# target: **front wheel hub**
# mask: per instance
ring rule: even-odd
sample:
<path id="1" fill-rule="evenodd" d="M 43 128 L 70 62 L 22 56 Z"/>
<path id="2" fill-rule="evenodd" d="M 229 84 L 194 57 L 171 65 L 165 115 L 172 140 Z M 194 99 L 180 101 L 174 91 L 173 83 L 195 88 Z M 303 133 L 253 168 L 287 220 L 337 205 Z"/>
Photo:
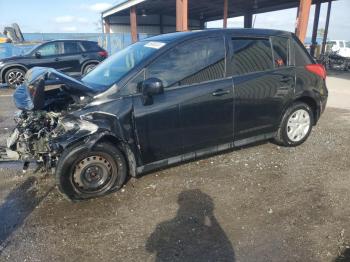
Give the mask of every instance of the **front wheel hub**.
<path id="1" fill-rule="evenodd" d="M 85 158 L 76 164 L 73 176 L 73 182 L 80 190 L 85 191 L 97 191 L 101 189 L 108 184 L 111 178 L 112 172 L 112 166 L 110 162 L 105 158 L 99 155 L 90 156 Z"/>

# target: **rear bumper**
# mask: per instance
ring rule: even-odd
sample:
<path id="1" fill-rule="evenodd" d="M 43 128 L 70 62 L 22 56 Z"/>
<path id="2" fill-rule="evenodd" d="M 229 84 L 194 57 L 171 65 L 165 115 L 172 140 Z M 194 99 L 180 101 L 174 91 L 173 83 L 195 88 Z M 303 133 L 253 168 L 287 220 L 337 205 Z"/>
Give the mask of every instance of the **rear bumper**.
<path id="1" fill-rule="evenodd" d="M 321 97 L 320 106 L 320 115 L 324 112 L 327 104 L 328 96 L 329 95 Z"/>

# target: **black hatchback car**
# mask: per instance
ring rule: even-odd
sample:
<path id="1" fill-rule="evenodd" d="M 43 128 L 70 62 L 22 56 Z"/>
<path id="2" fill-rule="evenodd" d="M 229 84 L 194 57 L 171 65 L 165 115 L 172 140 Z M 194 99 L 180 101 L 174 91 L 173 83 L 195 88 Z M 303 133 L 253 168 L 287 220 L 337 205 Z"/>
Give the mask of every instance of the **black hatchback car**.
<path id="1" fill-rule="evenodd" d="M 14 98 L 17 107 L 24 111 L 16 118 L 17 126 L 8 141 L 8 154 L 25 161 L 35 160 L 49 170 L 54 169 L 59 189 L 71 199 L 85 199 L 102 195 L 120 189 L 125 181 L 127 174 L 134 176 L 159 168 L 263 140 L 273 139 L 279 144 L 286 146 L 297 146 L 305 141 L 325 108 L 328 94 L 325 82 L 326 74 L 323 66 L 316 64 L 293 33 L 281 31 L 249 29 L 234 29 L 230 30 L 211 30 L 166 34 L 150 38 L 134 44 L 107 59 L 79 81 L 54 70 L 45 68 L 34 68 L 27 73 L 25 83 L 17 89 Z M 45 82 L 52 77 L 59 78 L 63 84 L 60 88 L 46 90 Z"/>
<path id="2" fill-rule="evenodd" d="M 23 55 L 0 59 L 0 83 L 6 83 L 8 86 L 13 87 L 17 86 L 23 82 L 25 73 L 31 68 L 39 66 L 44 67 L 49 67 L 57 69 L 72 76 L 79 76 L 92 70 L 94 67 L 108 56 L 107 52 L 99 46 L 97 42 L 82 40 L 55 40 L 46 42 L 35 47 L 27 53 L 23 54 Z"/>

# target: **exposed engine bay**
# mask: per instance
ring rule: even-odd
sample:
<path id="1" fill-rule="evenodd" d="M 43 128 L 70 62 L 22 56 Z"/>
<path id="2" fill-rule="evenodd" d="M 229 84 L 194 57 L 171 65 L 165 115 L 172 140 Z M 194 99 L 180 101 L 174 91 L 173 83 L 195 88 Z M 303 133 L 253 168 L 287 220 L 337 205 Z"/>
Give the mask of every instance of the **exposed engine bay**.
<path id="1" fill-rule="evenodd" d="M 36 68 L 34 75 L 30 70 L 26 76 L 25 83 L 17 88 L 14 94 L 14 101 L 18 109 L 22 110 L 15 116 L 16 127 L 13 132 L 7 140 L 7 154 L 9 158 L 21 160 L 25 161 L 25 169 L 30 161 L 35 161 L 43 168 L 47 170 L 54 168 L 61 151 L 60 145 L 56 141 L 60 139 L 65 140 L 65 136 L 71 134 L 79 129 L 81 124 L 84 128 L 96 129 L 93 125 L 86 124 L 85 121 L 69 116 L 70 112 L 74 111 L 84 106 L 88 100 L 88 92 L 82 92 L 82 90 L 72 90 L 72 86 L 77 85 L 82 89 L 82 87 L 79 82 L 64 75 L 64 80 L 69 79 L 67 88 L 67 83 L 59 85 L 52 89 L 46 89 L 46 83 L 50 78 L 60 76 L 57 71 L 45 68 Z M 66 92 L 68 88 L 71 88 L 70 92 Z"/>
<path id="2" fill-rule="evenodd" d="M 15 118 L 16 128 L 8 139 L 7 146 L 11 151 L 13 149 L 12 156 L 21 160 L 28 161 L 35 160 L 46 165 L 52 165 L 51 152 L 52 150 L 49 146 L 49 142 L 53 139 L 63 134 L 64 130 L 60 124 L 59 126 L 59 121 L 61 114 L 56 112 L 36 111 L 31 112 L 23 111 Z M 9 150 L 7 154 L 11 154 Z"/>

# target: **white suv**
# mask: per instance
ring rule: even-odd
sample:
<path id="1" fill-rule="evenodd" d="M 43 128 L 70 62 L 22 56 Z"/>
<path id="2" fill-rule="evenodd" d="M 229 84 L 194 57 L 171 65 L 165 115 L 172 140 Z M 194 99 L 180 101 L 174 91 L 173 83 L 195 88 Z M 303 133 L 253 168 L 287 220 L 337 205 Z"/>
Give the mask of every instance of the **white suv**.
<path id="1" fill-rule="evenodd" d="M 330 50 L 338 53 L 340 56 L 345 57 L 350 57 L 350 41 L 340 40 L 332 40 L 327 42 L 328 50 Z"/>

